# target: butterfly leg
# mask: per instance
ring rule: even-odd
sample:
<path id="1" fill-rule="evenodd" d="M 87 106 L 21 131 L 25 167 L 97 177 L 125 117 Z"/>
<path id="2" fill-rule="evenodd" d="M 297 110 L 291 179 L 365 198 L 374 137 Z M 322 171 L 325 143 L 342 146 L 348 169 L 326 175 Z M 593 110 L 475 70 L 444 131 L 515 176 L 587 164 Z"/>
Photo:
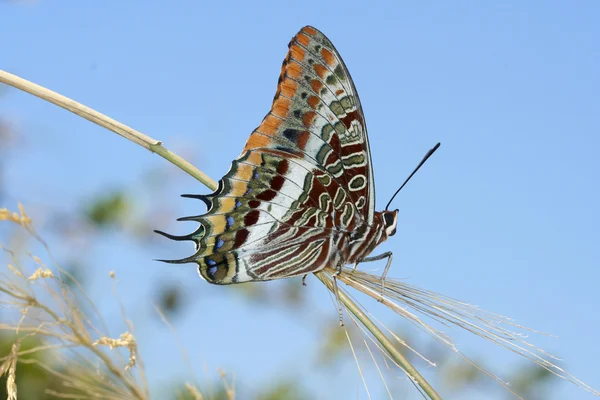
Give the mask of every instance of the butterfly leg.
<path id="1" fill-rule="evenodd" d="M 385 252 L 387 253 L 383 253 L 388 255 L 386 266 L 383 273 L 381 277 L 381 294 L 382 298 L 384 296 L 385 284 L 385 279 L 390 268 L 391 267 L 393 255 L 392 252 Z"/>
<path id="2" fill-rule="evenodd" d="M 337 276 L 342 272 L 342 265 L 338 265 L 336 268 L 336 272 L 332 275 L 333 283 L 334 294 L 336 298 L 338 308 L 340 325 L 342 328 L 344 325 L 343 320 L 342 307 L 339 295 L 337 280 Z"/>
<path id="3" fill-rule="evenodd" d="M 377 261 L 382 259 L 387 258 L 387 262 L 383 273 L 381 277 L 381 295 L 383 299 L 385 288 L 385 279 L 389 270 L 391 266 L 393 256 L 392 252 L 386 252 L 379 255 L 371 257 L 366 257 L 360 260 L 356 263 L 354 268 L 352 271 L 353 273 L 359 263 Z"/>
<path id="4" fill-rule="evenodd" d="M 305 282 L 306 278 L 308 275 L 309 274 L 305 274 L 302 278 L 302 284 L 303 286 L 307 286 Z"/>

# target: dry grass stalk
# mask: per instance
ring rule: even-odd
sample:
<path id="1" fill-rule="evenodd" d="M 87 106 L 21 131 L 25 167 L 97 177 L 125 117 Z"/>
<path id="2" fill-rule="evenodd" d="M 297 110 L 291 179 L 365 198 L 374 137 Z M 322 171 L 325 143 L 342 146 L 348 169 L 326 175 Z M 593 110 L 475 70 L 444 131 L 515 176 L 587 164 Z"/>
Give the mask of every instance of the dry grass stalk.
<path id="1" fill-rule="evenodd" d="M 225 390 L 225 394 L 228 400 L 235 400 L 235 391 L 233 383 L 228 382 L 226 373 L 223 369 L 219 369 L 219 374 L 223 383 L 224 388 Z"/>
<path id="2" fill-rule="evenodd" d="M 445 328 L 459 327 L 497 345 L 524 357 L 558 377 L 566 380 L 599 397 L 600 392 L 587 385 L 557 365 L 557 358 L 527 340 L 529 333 L 546 334 L 518 324 L 508 317 L 483 310 L 476 306 L 399 281 L 387 278 L 382 296 L 380 277 L 357 269 L 345 268 L 336 278 L 349 286 L 377 300 L 421 330 L 427 333 L 479 370 L 491 377 L 518 398 L 522 398 L 510 388 L 510 383 L 502 381 L 498 376 L 475 363 L 462 353 L 447 334 L 434 326 L 438 323 Z M 431 365 L 436 365 L 424 358 L 412 348 L 386 328 L 365 310 L 378 324 L 390 333 L 401 346 L 411 351 Z M 338 272 L 333 270 L 324 271 L 331 277 Z"/>
<path id="3" fill-rule="evenodd" d="M 116 339 L 106 337 L 102 337 L 94 342 L 93 341 L 93 346 L 102 345 L 107 346 L 111 349 L 119 347 L 125 347 L 129 349 L 129 363 L 125 367 L 126 371 L 136 365 L 137 353 L 137 344 L 133 335 L 128 332 L 126 332 L 122 334 L 121 333 L 120 338 Z"/>
<path id="4" fill-rule="evenodd" d="M 54 261 L 51 269 L 38 257 L 30 254 L 31 268 L 24 267 L 15 254 L 0 243 L 0 248 L 12 260 L 7 265 L 8 272 L 0 271 L 0 305 L 14 310 L 14 322 L 0 322 L 0 331 L 15 333 L 15 341 L 9 354 L 0 358 L 0 376 L 7 374 L 7 390 L 10 399 L 16 399 L 17 387 L 16 364 L 35 364 L 62 383 L 61 390 L 47 389 L 46 394 L 59 398 L 82 399 L 150 399 L 144 372 L 144 365 L 140 358 L 132 324 L 128 319 L 116 291 L 116 275 L 112 270 L 108 275 L 113 281 L 113 292 L 121 308 L 123 321 L 128 330 L 115 339 L 108 334 L 106 325 L 94 304 L 74 278 Z M 0 208 L 0 219 L 20 225 L 45 248 L 49 258 L 53 259 L 47 246 L 34 230 L 31 219 L 25 212 L 24 208 L 19 203 L 19 213 Z M 235 400 L 234 386 L 228 382 L 224 371 L 219 371 L 228 400 Z M 186 382 L 185 389 L 195 400 L 207 399 L 195 385 Z M 27 350 L 20 350 L 21 341 L 29 337 L 37 337 L 42 343 Z M 39 356 L 53 350 L 53 363 Z M 129 354 L 126 360 L 120 350 L 126 348 Z M 102 347 L 117 351 L 105 352 Z"/>
<path id="5" fill-rule="evenodd" d="M 187 390 L 189 395 L 195 400 L 204 400 L 204 398 L 202 394 L 197 388 L 195 385 L 186 382 L 185 387 Z"/>
<path id="6" fill-rule="evenodd" d="M 7 380 L 6 385 L 8 396 L 7 400 L 17 400 L 16 371 L 16 366 L 18 357 L 17 354 L 19 350 L 20 345 L 20 341 L 18 340 L 13 343 L 11 351 L 4 361 L 0 367 L 0 376 L 7 375 Z"/>
<path id="7" fill-rule="evenodd" d="M 101 317 L 77 281 L 54 262 L 50 269 L 36 256 L 31 256 L 28 265 L 24 265 L 13 252 L 0 244 L 0 248 L 10 260 L 6 272 L 0 272 L 0 304 L 6 308 L 12 309 L 14 319 L 10 323 L 10 312 L 0 324 L 0 330 L 14 334 L 15 338 L 11 353 L 0 358 L 0 374 L 8 374 L 7 387 L 9 395 L 16 399 L 16 380 L 15 369 L 17 363 L 37 365 L 62 383 L 61 390 L 49 390 L 48 393 L 56 397 L 86 399 L 149 399 L 149 393 L 144 374 L 144 367 L 140 359 L 130 321 L 123 321 L 129 330 L 117 339 L 111 338 Z M 35 232 L 31 221 L 20 204 L 18 213 L 0 208 L 0 219 L 20 225 L 48 250 L 45 244 Z M 36 337 L 42 343 L 31 349 L 20 350 L 19 344 L 27 337 Z M 107 353 L 101 346 L 128 348 L 129 356 L 126 361 L 120 352 Z M 53 363 L 42 354 L 53 351 Z M 69 279 L 68 285 L 64 279 Z"/>
<path id="8" fill-rule="evenodd" d="M 31 217 L 27 216 L 22 205 L 20 203 L 18 204 L 19 212 L 20 213 L 12 212 L 5 208 L 0 208 L 0 220 L 4 220 L 14 222 L 26 228 L 31 227 Z"/>

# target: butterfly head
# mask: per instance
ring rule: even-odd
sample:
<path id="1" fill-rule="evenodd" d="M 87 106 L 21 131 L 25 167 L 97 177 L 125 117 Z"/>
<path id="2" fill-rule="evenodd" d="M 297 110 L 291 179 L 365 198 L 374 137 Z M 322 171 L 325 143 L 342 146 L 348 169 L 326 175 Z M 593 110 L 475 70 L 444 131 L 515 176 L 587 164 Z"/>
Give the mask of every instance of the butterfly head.
<path id="1" fill-rule="evenodd" d="M 396 229 L 398 217 L 398 209 L 392 211 L 386 210 L 381 213 L 384 225 L 385 232 L 388 237 L 392 236 L 396 233 Z"/>

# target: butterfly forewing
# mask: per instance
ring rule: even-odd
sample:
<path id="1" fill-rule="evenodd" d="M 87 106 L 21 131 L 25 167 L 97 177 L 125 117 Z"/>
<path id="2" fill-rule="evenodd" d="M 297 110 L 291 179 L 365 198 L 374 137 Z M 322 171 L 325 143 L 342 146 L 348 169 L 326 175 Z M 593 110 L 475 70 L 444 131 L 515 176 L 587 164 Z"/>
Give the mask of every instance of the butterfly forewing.
<path id="1" fill-rule="evenodd" d="M 351 78 L 338 52 L 327 38 L 313 27 L 304 27 L 290 42 L 288 55 L 284 61 L 272 109 L 248 140 L 244 150 L 251 150 L 264 147 L 276 148 L 304 158 L 325 170 L 341 186 L 345 188 L 355 205 L 361 218 L 365 218 L 369 225 L 372 221 L 374 210 L 374 196 L 372 172 L 365 122 L 359 99 Z"/>
<path id="2" fill-rule="evenodd" d="M 201 275 L 211 283 L 225 284 L 256 280 L 266 280 L 306 274 L 342 262 L 348 235 L 359 227 L 371 226 L 374 218 L 374 194 L 372 169 L 365 122 L 357 92 L 341 57 L 329 40 L 315 28 L 305 27 L 290 41 L 288 53 L 283 63 L 275 97 L 270 111 L 250 136 L 242 152 L 219 183 L 219 189 L 207 196 L 200 196 L 208 206 L 207 214 L 184 219 L 200 222 L 200 228 L 185 238 L 197 242 L 197 251 L 193 256 L 176 262 L 198 262 Z"/>

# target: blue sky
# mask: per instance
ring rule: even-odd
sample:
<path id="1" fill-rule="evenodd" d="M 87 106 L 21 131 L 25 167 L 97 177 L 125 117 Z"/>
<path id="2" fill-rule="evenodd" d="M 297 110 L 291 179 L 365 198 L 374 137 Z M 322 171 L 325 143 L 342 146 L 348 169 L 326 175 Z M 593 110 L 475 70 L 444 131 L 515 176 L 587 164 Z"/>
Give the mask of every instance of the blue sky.
<path id="1" fill-rule="evenodd" d="M 438 140 L 443 145 L 393 204 L 400 209 L 398 234 L 380 248 L 395 254 L 391 275 L 515 318 L 522 323 L 556 335 L 558 339 L 536 341 L 565 360 L 565 368 L 596 389 L 600 388 L 598 331 L 600 264 L 600 156 L 600 53 L 598 49 L 600 4 L 594 1 L 566 2 L 532 1 L 425 3 L 302 2 L 223 3 L 136 1 L 42 1 L 21 3 L 0 2 L 0 68 L 62 93 L 162 141 L 216 179 L 224 174 L 270 106 L 288 40 L 306 23 L 321 29 L 340 50 L 359 91 L 369 130 L 379 210 L 422 156 Z M 176 325 L 197 369 L 224 367 L 251 388 L 293 363 L 321 336 L 312 317 L 282 318 L 280 311 L 255 309 L 236 297 L 217 296 L 221 289 L 198 279 L 193 267 L 170 267 L 150 261 L 155 258 L 188 256 L 190 248 L 175 243 L 153 249 L 125 248 L 126 237 L 103 239 L 90 272 L 91 291 L 102 304 L 108 270 L 117 269 L 127 307 L 142 310 L 151 284 L 164 280 L 195 286 L 200 300 Z M 209 191 L 159 158 L 109 132 L 31 96 L 11 91 L 0 98 L 0 114 L 18 122 L 27 148 L 18 159 L 11 159 L 6 182 L 11 194 L 42 220 L 45 204 L 67 210 L 79 208 L 88 196 L 106 185 L 134 185 L 144 171 L 161 167 L 180 180 L 162 198 L 170 198 L 179 216 L 199 213 L 201 205 L 178 197 L 178 193 Z M 186 372 L 176 352 L 165 353 L 171 334 L 159 325 L 138 334 L 152 380 L 157 384 Z M 291 369 L 308 387 L 323 388 L 322 399 L 334 393 L 353 396 L 357 382 L 355 367 L 349 364 L 327 388 L 316 372 Z M 501 369 L 518 359 L 466 340 L 464 347 Z M 317 314 L 337 317 L 325 292 L 314 279 L 309 287 Z M 587 399 L 593 397 L 572 385 L 556 381 L 551 398 Z M 154 226 L 177 234 L 188 231 L 188 225 Z M 135 313 L 138 325 L 153 324 L 147 312 Z"/>

